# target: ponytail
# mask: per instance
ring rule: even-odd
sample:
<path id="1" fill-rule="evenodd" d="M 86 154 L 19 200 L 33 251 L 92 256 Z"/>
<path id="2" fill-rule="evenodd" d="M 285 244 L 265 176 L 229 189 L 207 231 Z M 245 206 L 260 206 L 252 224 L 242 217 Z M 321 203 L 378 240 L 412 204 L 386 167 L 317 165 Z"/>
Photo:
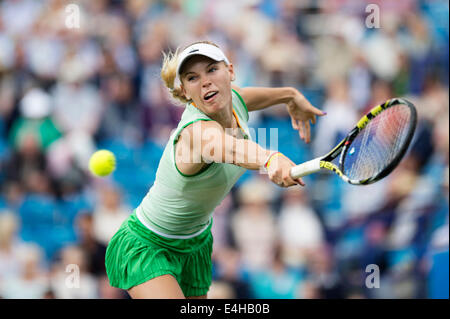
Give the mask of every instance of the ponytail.
<path id="1" fill-rule="evenodd" d="M 175 83 L 177 64 L 178 56 L 180 52 L 179 47 L 174 53 L 172 52 L 167 53 L 167 54 L 163 52 L 163 62 L 161 72 L 161 77 L 165 85 L 169 90 L 173 98 L 183 104 L 190 102 L 185 96 L 182 91 L 181 87 L 175 87 Z"/>

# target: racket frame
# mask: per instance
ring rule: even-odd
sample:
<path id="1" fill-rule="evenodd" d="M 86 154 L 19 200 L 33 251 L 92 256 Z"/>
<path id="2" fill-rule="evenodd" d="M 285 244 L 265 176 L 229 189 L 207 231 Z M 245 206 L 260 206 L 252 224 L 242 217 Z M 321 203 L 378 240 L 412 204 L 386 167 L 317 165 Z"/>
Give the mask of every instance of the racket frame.
<path id="1" fill-rule="evenodd" d="M 344 181 L 353 185 L 367 185 L 375 182 L 383 178 L 392 172 L 392 171 L 398 164 L 405 154 L 411 142 L 417 122 L 417 112 L 413 104 L 405 99 L 401 98 L 393 98 L 380 105 L 375 106 L 365 115 L 360 119 L 356 125 L 343 140 L 328 153 L 324 156 L 320 157 L 314 159 L 296 166 L 291 169 L 291 176 L 296 179 L 319 171 L 323 168 L 334 172 Z M 372 120 L 383 111 L 398 104 L 403 104 L 409 106 L 411 113 L 410 124 L 405 141 L 402 148 L 390 163 L 380 172 L 376 175 L 364 180 L 357 180 L 351 179 L 343 173 L 344 169 L 345 157 L 356 137 L 368 124 Z M 340 155 L 338 166 L 331 162 Z"/>

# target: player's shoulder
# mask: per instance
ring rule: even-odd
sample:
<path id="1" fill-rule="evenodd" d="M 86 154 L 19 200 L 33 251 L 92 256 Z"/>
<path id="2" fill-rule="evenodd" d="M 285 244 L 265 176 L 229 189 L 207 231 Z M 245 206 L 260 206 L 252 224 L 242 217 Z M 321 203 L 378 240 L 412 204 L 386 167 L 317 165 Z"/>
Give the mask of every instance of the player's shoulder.
<path id="1" fill-rule="evenodd" d="M 209 139 L 214 135 L 219 135 L 223 133 L 223 129 L 221 125 L 216 121 L 212 120 L 206 121 L 197 121 L 189 124 L 183 128 L 179 135 L 179 139 L 185 143 L 189 143 L 192 147 L 192 142 L 197 139 L 206 140 L 204 139 Z"/>
<path id="2" fill-rule="evenodd" d="M 206 129 L 214 129 L 212 128 L 219 129 L 223 129 L 221 125 L 216 121 L 212 120 L 200 120 L 189 124 L 185 126 L 182 133 L 186 134 L 186 132 L 192 133 L 196 130 L 204 131 Z"/>
<path id="3" fill-rule="evenodd" d="M 241 96 L 245 95 L 245 93 L 243 89 L 242 88 L 235 85 L 231 85 L 232 91 L 233 91 Z"/>

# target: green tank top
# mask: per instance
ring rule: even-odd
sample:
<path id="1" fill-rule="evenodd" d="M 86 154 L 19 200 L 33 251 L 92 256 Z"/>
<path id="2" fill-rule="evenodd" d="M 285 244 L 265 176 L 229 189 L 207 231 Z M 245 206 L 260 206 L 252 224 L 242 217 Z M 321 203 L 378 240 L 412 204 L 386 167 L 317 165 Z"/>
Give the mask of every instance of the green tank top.
<path id="1" fill-rule="evenodd" d="M 187 126 L 197 121 L 212 121 L 209 117 L 190 103 L 188 103 L 177 128 L 173 131 L 165 148 L 157 170 L 155 182 L 136 210 L 137 218 L 148 228 L 159 235 L 169 238 L 192 238 L 203 232 L 212 222 L 212 214 L 214 210 L 220 203 L 246 169 L 232 164 L 214 162 L 196 174 L 191 176 L 184 175 L 178 169 L 175 163 L 175 145 L 182 130 Z M 248 128 L 248 110 L 243 100 L 236 91 L 232 89 L 232 104 L 234 113 L 246 139 L 251 139 Z"/>

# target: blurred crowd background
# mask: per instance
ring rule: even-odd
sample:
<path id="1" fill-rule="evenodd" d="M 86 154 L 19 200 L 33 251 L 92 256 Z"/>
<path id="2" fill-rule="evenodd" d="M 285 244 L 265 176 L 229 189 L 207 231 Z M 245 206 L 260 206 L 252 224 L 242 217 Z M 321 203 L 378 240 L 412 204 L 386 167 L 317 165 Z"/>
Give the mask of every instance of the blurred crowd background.
<path id="1" fill-rule="evenodd" d="M 340 0 L 185 0 L 94 0 L 2 0 L 0 8 L 0 298 L 128 298 L 126 292 L 110 287 L 105 273 L 104 256 L 109 239 L 146 194 L 153 181 L 162 150 L 184 109 L 171 100 L 159 76 L 163 52 L 199 40 L 213 40 L 225 51 L 235 68 L 238 86 L 293 86 L 300 90 L 313 104 L 328 113 L 313 129 L 313 143 L 305 146 L 292 126 L 283 105 L 250 114 L 250 126 L 254 128 L 277 128 L 277 148 L 298 164 L 328 151 L 369 108 L 392 97 L 407 97 L 418 107 L 419 121 L 413 143 L 407 156 L 392 174 L 378 183 L 364 187 L 349 186 L 330 173 L 305 177 L 306 187 L 277 188 L 258 172 L 246 172 L 216 211 L 214 219 L 213 283 L 209 298 L 449 298 L 449 292 L 449 81 L 449 3 L 444 0 L 378 0 L 362 1 Z M 88 157 L 98 148 L 107 148 L 117 155 L 118 167 L 112 176 L 102 179 L 92 177 L 87 170 Z M 80 7 L 80 27 L 71 29 L 66 26 L 70 2 Z M 368 4 L 377 4 L 379 24 L 373 10 L 365 11 Z M 377 269 L 381 280 L 372 279 Z M 270 137 L 254 136 L 259 142 Z"/>

